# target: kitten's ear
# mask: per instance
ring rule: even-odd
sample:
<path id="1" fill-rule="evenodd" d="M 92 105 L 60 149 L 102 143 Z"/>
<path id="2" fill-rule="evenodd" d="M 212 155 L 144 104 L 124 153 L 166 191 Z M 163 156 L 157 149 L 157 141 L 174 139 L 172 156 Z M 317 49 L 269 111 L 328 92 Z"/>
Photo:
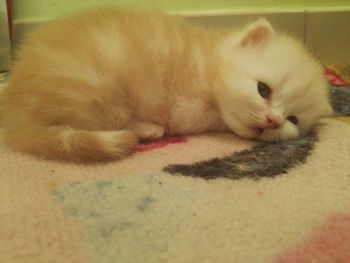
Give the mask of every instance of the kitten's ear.
<path id="1" fill-rule="evenodd" d="M 273 34 L 273 29 L 271 25 L 267 20 L 263 19 L 260 19 L 254 23 L 250 25 L 249 25 L 244 29 L 239 41 L 239 45 L 242 47 L 260 47 L 262 46 L 270 40 Z"/>

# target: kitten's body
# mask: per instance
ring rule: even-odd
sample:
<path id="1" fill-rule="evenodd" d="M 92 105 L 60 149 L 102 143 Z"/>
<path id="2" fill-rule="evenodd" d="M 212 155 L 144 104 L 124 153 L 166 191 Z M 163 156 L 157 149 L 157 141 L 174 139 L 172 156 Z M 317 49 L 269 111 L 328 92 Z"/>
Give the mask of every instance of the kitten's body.
<path id="1" fill-rule="evenodd" d="M 273 140 L 293 138 L 304 132 L 329 108 L 321 69 L 304 50 L 290 39 L 274 36 L 268 23 L 263 22 L 236 34 L 212 32 L 187 26 L 181 21 L 164 15 L 145 12 L 128 12 L 111 9 L 95 11 L 55 22 L 31 33 L 19 52 L 8 85 L 2 97 L 3 119 L 5 130 L 5 141 L 15 149 L 48 158 L 82 161 L 96 161 L 121 157 L 131 150 L 139 138 L 158 138 L 164 134 L 191 134 L 200 132 L 230 129 L 243 137 Z M 318 100 L 318 104 L 305 101 L 301 108 L 309 108 L 310 122 L 301 122 L 300 131 L 294 132 L 283 131 L 285 122 L 280 119 L 281 131 L 260 130 L 265 127 L 266 115 L 273 109 L 261 97 L 255 98 L 256 89 L 250 87 L 261 78 L 269 82 L 285 82 L 295 86 L 295 80 L 304 83 L 296 88 L 281 92 L 292 98 Z M 268 57 L 268 48 L 277 42 L 275 49 L 284 44 L 288 45 L 288 41 L 292 41 L 292 46 L 299 57 L 293 57 L 298 61 L 291 63 L 292 70 L 274 69 L 280 76 L 275 76 L 258 63 L 264 63 L 252 57 L 259 52 Z M 251 107 L 262 115 L 251 120 L 244 114 L 251 112 Z M 307 73 L 313 75 L 297 74 L 299 63 L 306 64 Z M 267 58 L 273 68 L 281 64 L 278 60 Z M 257 66 L 253 75 L 248 69 Z M 248 118 L 248 123 L 241 118 Z M 279 104 L 288 102 L 281 100 Z"/>

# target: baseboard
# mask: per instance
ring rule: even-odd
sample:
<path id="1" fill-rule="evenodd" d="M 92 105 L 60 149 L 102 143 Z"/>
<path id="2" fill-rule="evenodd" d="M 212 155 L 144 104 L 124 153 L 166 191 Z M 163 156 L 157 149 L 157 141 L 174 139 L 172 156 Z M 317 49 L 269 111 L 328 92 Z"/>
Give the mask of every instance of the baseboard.
<path id="1" fill-rule="evenodd" d="M 306 10 L 298 8 L 285 10 L 284 9 L 244 10 L 225 10 L 180 12 L 171 14 L 182 16 L 192 24 L 215 28 L 223 28 L 240 27 L 261 17 L 265 17 L 278 29 L 288 33 L 303 41 L 315 55 L 321 59 L 326 64 L 332 64 L 344 61 L 350 61 L 350 53 L 348 49 L 350 42 L 350 8 L 344 7 L 338 8 L 314 8 Z M 28 21 L 14 21 L 14 48 L 19 45 L 24 34 L 30 30 L 48 21 L 46 20 L 32 20 Z"/>

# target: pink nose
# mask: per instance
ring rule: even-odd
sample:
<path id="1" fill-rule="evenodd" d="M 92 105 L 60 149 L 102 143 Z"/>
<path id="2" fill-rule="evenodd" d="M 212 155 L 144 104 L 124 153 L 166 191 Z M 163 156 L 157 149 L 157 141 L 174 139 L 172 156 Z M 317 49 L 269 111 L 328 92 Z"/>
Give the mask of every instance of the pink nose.
<path id="1" fill-rule="evenodd" d="M 280 124 L 273 118 L 268 116 L 267 119 L 267 121 L 266 128 L 271 129 L 275 129 L 279 128 Z"/>

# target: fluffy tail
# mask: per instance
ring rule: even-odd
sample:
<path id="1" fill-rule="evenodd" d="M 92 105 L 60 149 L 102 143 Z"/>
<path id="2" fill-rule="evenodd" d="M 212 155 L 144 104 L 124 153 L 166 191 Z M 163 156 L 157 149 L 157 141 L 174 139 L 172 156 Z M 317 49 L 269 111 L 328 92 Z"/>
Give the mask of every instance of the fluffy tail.
<path id="1" fill-rule="evenodd" d="M 128 130 L 112 131 L 91 131 L 70 129 L 65 127 L 55 126 L 44 128 L 18 129 L 14 131 L 5 130 L 5 142 L 12 148 L 19 151 L 35 155 L 47 159 L 55 159 L 86 163 L 103 161 L 121 158 L 131 152 L 138 142 L 137 136 L 133 132 Z"/>

